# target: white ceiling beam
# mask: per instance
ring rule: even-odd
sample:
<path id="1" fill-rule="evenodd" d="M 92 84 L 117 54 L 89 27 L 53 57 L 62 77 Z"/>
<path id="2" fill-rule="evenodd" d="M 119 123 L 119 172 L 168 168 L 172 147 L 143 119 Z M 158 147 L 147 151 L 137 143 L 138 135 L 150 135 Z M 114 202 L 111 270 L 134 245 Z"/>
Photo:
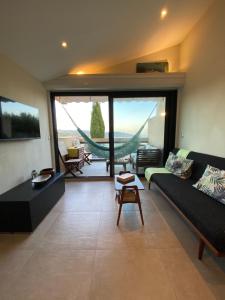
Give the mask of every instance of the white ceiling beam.
<path id="1" fill-rule="evenodd" d="M 100 91 L 119 90 L 155 90 L 162 89 L 164 90 L 181 88 L 184 84 L 185 78 L 185 73 L 147 73 L 141 74 L 128 74 L 118 75 L 106 74 L 84 75 L 68 75 L 44 82 L 44 85 L 48 91 L 88 91 L 92 91 L 96 90 Z"/>

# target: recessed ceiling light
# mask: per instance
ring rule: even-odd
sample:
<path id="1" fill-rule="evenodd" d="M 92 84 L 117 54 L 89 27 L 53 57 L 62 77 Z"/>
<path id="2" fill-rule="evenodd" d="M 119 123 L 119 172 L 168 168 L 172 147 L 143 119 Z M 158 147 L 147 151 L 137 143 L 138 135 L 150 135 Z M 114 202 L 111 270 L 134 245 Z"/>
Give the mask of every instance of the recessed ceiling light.
<path id="1" fill-rule="evenodd" d="M 80 75 L 84 74 L 84 71 L 81 70 L 75 73 L 78 75 Z"/>
<path id="2" fill-rule="evenodd" d="M 167 16 L 168 12 L 169 11 L 165 8 L 161 10 L 161 14 L 159 15 L 161 15 L 161 19 L 163 19 Z"/>
<path id="3" fill-rule="evenodd" d="M 63 48 L 67 48 L 68 46 L 67 42 L 63 41 L 61 44 L 61 45 Z"/>

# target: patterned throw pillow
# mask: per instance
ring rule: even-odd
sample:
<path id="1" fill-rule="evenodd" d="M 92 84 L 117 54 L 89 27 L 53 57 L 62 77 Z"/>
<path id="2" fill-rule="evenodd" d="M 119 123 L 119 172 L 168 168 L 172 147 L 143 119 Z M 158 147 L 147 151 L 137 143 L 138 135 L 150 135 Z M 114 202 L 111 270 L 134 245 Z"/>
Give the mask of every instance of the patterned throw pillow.
<path id="1" fill-rule="evenodd" d="M 224 204 L 225 204 L 225 170 L 221 170 L 217 168 L 207 165 L 207 166 L 202 176 L 197 183 L 196 183 L 192 186 L 208 195 Z"/>
<path id="2" fill-rule="evenodd" d="M 169 156 L 165 165 L 165 168 L 173 174 L 183 179 L 188 179 L 191 175 L 191 170 L 193 162 L 193 160 L 187 159 L 183 157 L 177 156 L 171 152 L 170 152 Z"/>

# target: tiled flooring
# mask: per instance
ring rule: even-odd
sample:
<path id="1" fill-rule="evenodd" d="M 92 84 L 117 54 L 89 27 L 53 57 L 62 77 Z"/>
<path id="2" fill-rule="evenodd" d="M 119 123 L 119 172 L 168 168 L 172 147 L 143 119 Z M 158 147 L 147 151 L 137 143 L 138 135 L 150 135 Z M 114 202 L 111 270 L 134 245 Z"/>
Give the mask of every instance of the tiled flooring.
<path id="1" fill-rule="evenodd" d="M 114 198 L 114 187 L 111 181 L 103 182 L 67 182 L 66 187 L 66 193 L 33 234 L 0 234 L 0 300 L 7 300 L 79 300 L 142 300 L 146 299 L 153 300 L 192 300 L 225 299 L 225 258 L 215 258 L 207 250 L 202 261 L 197 260 L 197 241 L 187 225 L 178 216 L 166 201 L 153 186 L 152 190 L 141 192 L 142 205 L 144 211 L 145 227 L 141 226 L 139 214 L 136 206 L 128 205 L 123 211 L 119 228 L 116 226 L 117 208 Z"/>

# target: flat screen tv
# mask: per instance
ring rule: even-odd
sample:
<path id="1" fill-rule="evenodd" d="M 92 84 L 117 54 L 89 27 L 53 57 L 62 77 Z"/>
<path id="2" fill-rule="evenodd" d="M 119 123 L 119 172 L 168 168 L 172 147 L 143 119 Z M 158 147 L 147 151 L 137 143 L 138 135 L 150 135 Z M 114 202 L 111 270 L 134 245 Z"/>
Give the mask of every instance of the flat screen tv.
<path id="1" fill-rule="evenodd" d="M 27 139 L 33 139 L 40 138 L 39 115 L 39 111 L 38 109 L 28 105 L 8 99 L 4 97 L 0 96 L 0 141 L 14 140 Z"/>

